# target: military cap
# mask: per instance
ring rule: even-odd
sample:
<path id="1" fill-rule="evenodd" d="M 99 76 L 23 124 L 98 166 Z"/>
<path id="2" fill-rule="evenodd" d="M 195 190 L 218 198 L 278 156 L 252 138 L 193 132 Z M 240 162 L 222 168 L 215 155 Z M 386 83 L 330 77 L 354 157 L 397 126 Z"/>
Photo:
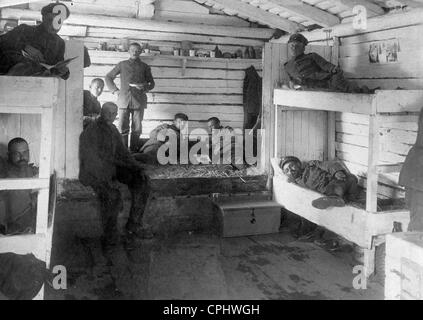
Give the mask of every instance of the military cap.
<path id="1" fill-rule="evenodd" d="M 66 17 L 67 19 L 70 15 L 70 11 L 68 7 L 62 3 L 50 3 L 42 8 L 41 11 L 42 16 L 46 15 L 47 14 L 52 13 L 53 8 L 58 5 L 64 6 L 66 9 L 67 16 Z"/>
<path id="2" fill-rule="evenodd" d="M 305 45 L 309 44 L 307 38 L 303 36 L 303 35 L 299 33 L 295 33 L 290 36 L 288 43 L 296 41 L 304 44 Z"/>
<path id="3" fill-rule="evenodd" d="M 280 168 L 283 169 L 283 168 L 287 163 L 292 162 L 296 162 L 301 165 L 302 164 L 300 160 L 298 160 L 300 159 L 294 156 L 287 156 L 282 159 L 280 164 Z"/>

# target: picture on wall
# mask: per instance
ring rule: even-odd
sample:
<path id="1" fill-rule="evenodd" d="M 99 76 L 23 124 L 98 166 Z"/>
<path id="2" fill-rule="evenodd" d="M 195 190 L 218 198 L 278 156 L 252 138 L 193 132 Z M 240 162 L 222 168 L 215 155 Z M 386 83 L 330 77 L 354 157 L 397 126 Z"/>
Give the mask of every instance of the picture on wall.
<path id="1" fill-rule="evenodd" d="M 397 39 L 389 40 L 374 42 L 369 45 L 369 63 L 377 63 L 381 64 L 394 63 L 398 62 L 399 60 L 400 45 Z"/>

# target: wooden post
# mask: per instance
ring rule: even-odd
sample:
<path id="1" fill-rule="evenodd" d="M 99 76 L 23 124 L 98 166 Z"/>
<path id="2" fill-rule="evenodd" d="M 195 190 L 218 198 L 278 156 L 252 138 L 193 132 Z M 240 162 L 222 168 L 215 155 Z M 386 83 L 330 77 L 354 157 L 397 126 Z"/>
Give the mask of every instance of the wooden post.
<path id="1" fill-rule="evenodd" d="M 271 120 L 271 107 L 273 103 L 272 99 L 273 95 L 271 91 L 273 90 L 272 85 L 271 77 L 272 73 L 272 44 L 266 43 L 264 48 L 263 61 L 263 80 L 262 85 L 263 89 L 262 104 L 262 124 L 261 128 L 264 130 L 263 133 L 261 147 L 261 154 L 258 158 L 258 167 L 262 170 L 268 170 L 268 166 L 270 143 L 270 132 L 268 131 L 273 131 L 273 128 Z"/>
<path id="2" fill-rule="evenodd" d="M 53 119 L 53 107 L 48 109 L 44 109 L 41 116 L 41 138 L 40 157 L 39 178 L 45 178 L 49 179 L 52 167 L 51 166 L 52 153 Z M 49 190 L 49 188 L 45 189 L 38 190 L 37 210 L 36 233 L 41 233 L 43 234 L 47 232 L 48 216 Z"/>
<path id="3" fill-rule="evenodd" d="M 375 213 L 377 212 L 377 200 L 378 178 L 378 171 L 377 167 L 379 160 L 379 151 L 380 147 L 379 142 L 379 117 L 376 112 L 377 108 L 377 99 L 375 98 L 372 103 L 372 112 L 369 117 L 369 137 L 368 160 L 367 180 L 366 201 L 366 209 L 368 212 Z"/>
<path id="4" fill-rule="evenodd" d="M 79 137 L 82 130 L 83 100 L 83 67 L 84 49 L 82 41 L 71 40 L 66 43 L 66 47 L 65 58 L 69 58 L 77 56 L 78 58 L 73 61 L 69 64 L 70 76 L 66 81 L 66 154 L 65 177 L 68 179 L 77 179 L 79 174 Z"/>
<path id="5" fill-rule="evenodd" d="M 373 274 L 375 270 L 375 248 L 373 245 L 371 249 L 369 249 L 365 248 L 363 253 L 364 253 L 363 261 L 364 265 L 364 271 L 367 278 Z"/>
<path id="6" fill-rule="evenodd" d="M 327 153 L 328 160 L 334 160 L 336 156 L 336 150 L 335 146 L 336 140 L 336 113 L 334 112 L 329 111 L 328 114 L 328 137 L 327 141 L 328 145 L 328 155 Z M 333 45 L 331 49 L 331 61 L 334 65 L 338 65 L 339 57 L 339 40 L 337 37 L 333 37 Z"/>

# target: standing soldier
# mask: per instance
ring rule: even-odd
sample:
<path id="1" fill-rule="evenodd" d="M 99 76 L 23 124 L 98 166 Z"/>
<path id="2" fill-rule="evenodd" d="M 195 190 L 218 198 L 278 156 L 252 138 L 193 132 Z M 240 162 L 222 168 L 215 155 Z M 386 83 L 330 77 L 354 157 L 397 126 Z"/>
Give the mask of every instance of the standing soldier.
<path id="1" fill-rule="evenodd" d="M 139 150 L 139 138 L 142 131 L 142 123 L 144 114 L 144 110 L 147 106 L 147 97 L 146 93 L 154 88 L 155 84 L 150 67 L 145 63 L 141 61 L 139 57 L 141 53 L 141 46 L 137 43 L 132 43 L 129 47 L 129 51 L 130 59 L 120 62 L 105 76 L 106 85 L 112 93 L 118 96 L 119 118 L 119 124 L 118 128 L 124 139 L 125 146 L 128 146 L 128 137 L 130 129 L 130 115 L 132 116 L 131 129 L 130 147 L 133 152 Z M 115 85 L 114 80 L 120 73 L 120 89 Z"/>

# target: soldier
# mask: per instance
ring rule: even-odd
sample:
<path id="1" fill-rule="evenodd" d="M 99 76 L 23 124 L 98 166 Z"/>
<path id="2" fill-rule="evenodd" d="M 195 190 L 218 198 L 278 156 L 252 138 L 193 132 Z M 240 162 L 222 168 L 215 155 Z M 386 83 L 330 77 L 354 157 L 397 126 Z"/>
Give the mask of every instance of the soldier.
<path id="1" fill-rule="evenodd" d="M 84 129 L 92 122 L 98 117 L 101 111 L 101 105 L 99 101 L 98 102 L 98 98 L 103 91 L 104 87 L 104 81 L 99 78 L 94 78 L 91 82 L 89 90 L 83 90 L 83 127 Z"/>
<path id="2" fill-rule="evenodd" d="M 342 71 L 339 67 L 332 64 L 316 53 L 311 53 L 305 54 L 305 48 L 309 41 L 301 34 L 292 34 L 288 42 L 290 51 L 293 57 L 283 65 L 289 77 L 289 88 L 294 89 L 304 89 L 308 90 L 313 89 L 332 91 L 358 93 L 370 93 L 370 90 L 366 87 L 360 88 L 354 83 L 350 82 L 345 79 Z"/>
<path id="3" fill-rule="evenodd" d="M 297 157 L 289 156 L 282 159 L 280 166 L 284 174 L 288 177 L 288 181 L 318 192 L 324 194 L 325 196 L 317 199 L 312 202 L 313 207 L 320 209 L 326 209 L 335 206 L 340 207 L 345 206 L 345 200 L 351 201 L 356 199 L 358 192 L 357 184 L 359 179 L 349 172 L 347 168 L 337 161 L 322 161 L 314 160 L 309 162 L 303 166 L 300 160 Z"/>
<path id="4" fill-rule="evenodd" d="M 56 67 L 49 72 L 39 64 L 41 62 L 50 65 L 54 65 L 64 60 L 65 44 L 64 40 L 57 34 L 60 29 L 61 25 L 55 26 L 53 22 L 57 14 L 52 11 L 58 3 L 52 3 L 42 8 L 41 12 L 42 16 L 42 23 L 37 26 L 30 26 L 23 24 L 6 33 L 0 37 L 0 74 L 5 74 L 17 76 L 29 76 L 40 75 L 44 76 L 49 75 L 58 76 L 66 80 L 69 76 L 69 70 L 66 66 Z M 69 9 L 62 4 L 59 5 L 66 8 L 66 19 L 70 14 Z M 22 51 L 26 51 L 27 57 L 23 55 Z"/>
<path id="5" fill-rule="evenodd" d="M 6 214 L 6 222 L 5 227 L 6 234 L 10 234 L 31 233 L 35 231 L 36 214 L 37 192 L 32 190 L 9 190 L 0 192 L 0 198 L 2 198 L 5 204 Z M 38 168 L 29 162 L 30 158 L 29 153 L 29 147 L 27 141 L 22 138 L 18 137 L 11 140 L 8 144 L 8 161 L 0 165 L 0 179 L 13 178 L 30 178 L 38 176 Z"/>
<path id="6" fill-rule="evenodd" d="M 117 103 L 119 107 L 119 124 L 118 128 L 124 139 L 125 146 L 128 146 L 128 138 L 131 126 L 132 130 L 130 140 L 130 149 L 135 152 L 139 149 L 139 138 L 142 132 L 142 123 L 144 115 L 144 110 L 147 106 L 147 97 L 146 93 L 153 89 L 155 85 L 150 66 L 140 60 L 141 46 L 137 43 L 130 43 L 129 50 L 130 59 L 119 62 L 105 77 L 106 84 L 110 91 L 118 97 Z M 120 73 L 120 89 L 115 85 L 114 80 Z M 132 115 L 132 122 L 130 126 L 130 115 Z"/>
<path id="7" fill-rule="evenodd" d="M 399 182 L 400 185 L 405 186 L 407 204 L 410 209 L 410 222 L 408 227 L 408 231 L 416 231 L 423 232 L 423 108 L 420 112 L 418 123 L 418 132 L 416 142 L 409 152 L 406 158 L 402 169 L 400 173 Z"/>
<path id="8" fill-rule="evenodd" d="M 131 194 L 131 206 L 128 220 L 126 224 L 126 238 L 128 246 L 135 246 L 140 238 L 150 238 L 154 235 L 143 223 L 142 219 L 150 192 L 150 185 L 148 177 L 144 173 L 142 165 L 135 160 L 124 145 L 121 135 L 113 124 L 117 114 L 118 107 L 113 102 L 106 102 L 102 107 L 100 116 L 83 131 L 80 137 L 80 168 L 79 179 L 82 184 L 92 187 L 96 193 L 100 202 L 100 210 L 104 232 L 102 242 L 106 249 L 116 245 L 119 239 L 117 227 L 117 219 L 123 205 L 121 193 L 118 186 L 119 182 L 127 185 Z"/>

